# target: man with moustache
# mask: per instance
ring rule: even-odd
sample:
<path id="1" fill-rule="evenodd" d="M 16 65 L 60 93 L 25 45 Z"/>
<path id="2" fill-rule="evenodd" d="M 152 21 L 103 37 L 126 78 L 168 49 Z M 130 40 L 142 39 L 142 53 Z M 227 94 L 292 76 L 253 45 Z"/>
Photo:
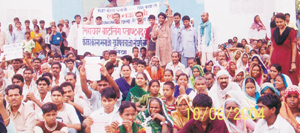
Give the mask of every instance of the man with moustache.
<path id="1" fill-rule="evenodd" d="M 216 76 L 217 82 L 217 83 L 213 85 L 209 92 L 208 91 L 208 95 L 212 98 L 213 102 L 213 106 L 217 109 L 223 106 L 226 99 L 226 93 L 231 90 L 235 90 L 241 93 L 242 93 L 241 90 L 240 86 L 236 83 L 235 82 L 231 82 L 230 75 L 227 70 L 221 70 L 219 71 L 218 72 Z"/>
<path id="2" fill-rule="evenodd" d="M 64 99 L 63 99 L 65 103 L 67 103 L 71 105 L 76 109 L 77 115 L 79 114 L 83 115 L 78 117 L 87 116 L 89 116 L 92 112 L 92 107 L 91 107 L 89 102 L 81 96 L 80 95 L 75 93 L 74 90 L 75 89 L 72 84 L 73 83 L 67 82 L 62 83 L 60 86 L 63 89 L 64 93 L 63 95 Z"/>
<path id="3" fill-rule="evenodd" d="M 162 67 L 161 69 L 160 62 L 158 56 L 153 56 L 150 62 L 148 67 L 146 67 L 146 69 L 149 74 L 152 80 L 153 79 L 163 81 L 164 81 L 163 76 L 164 69 Z"/>

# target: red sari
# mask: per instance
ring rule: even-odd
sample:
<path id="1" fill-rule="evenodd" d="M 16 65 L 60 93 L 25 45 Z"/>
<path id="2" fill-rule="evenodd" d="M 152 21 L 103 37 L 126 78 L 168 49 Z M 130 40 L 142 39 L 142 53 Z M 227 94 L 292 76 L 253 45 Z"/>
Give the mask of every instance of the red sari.
<path id="1" fill-rule="evenodd" d="M 291 66 L 292 56 L 292 47 L 291 43 L 294 42 L 295 44 L 297 40 L 296 37 L 296 32 L 292 29 L 289 34 L 287 38 L 282 45 L 277 45 L 274 39 L 274 37 L 272 34 L 272 45 L 274 49 L 272 54 L 271 57 L 271 62 L 272 64 L 277 63 L 282 66 L 282 73 L 288 75 L 294 85 L 298 85 L 299 82 L 298 77 L 300 64 L 299 66 L 299 60 L 300 58 L 298 52 L 296 54 L 296 71 L 292 73 L 289 72 Z M 274 30 L 271 32 L 273 35 Z"/>

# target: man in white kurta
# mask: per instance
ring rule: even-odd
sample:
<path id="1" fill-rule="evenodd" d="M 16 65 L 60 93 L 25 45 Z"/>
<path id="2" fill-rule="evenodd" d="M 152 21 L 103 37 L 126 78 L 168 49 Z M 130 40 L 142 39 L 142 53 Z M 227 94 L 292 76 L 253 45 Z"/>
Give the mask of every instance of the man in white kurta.
<path id="1" fill-rule="evenodd" d="M 218 109 L 223 106 L 226 99 L 226 93 L 232 90 L 238 91 L 238 93 L 241 93 L 241 89 L 239 85 L 237 83 L 233 82 L 231 82 L 231 78 L 229 72 L 228 74 L 227 70 L 221 70 L 219 71 L 218 72 L 216 76 L 217 82 L 217 83 L 213 85 L 208 93 L 208 95 L 212 98 L 213 102 L 213 107 L 217 109 Z"/>
<path id="2" fill-rule="evenodd" d="M 202 22 L 198 28 L 198 43 L 199 43 L 197 48 L 199 52 L 199 58 L 201 58 L 201 65 L 204 65 L 206 61 L 213 60 L 214 60 L 214 58 L 213 54 L 217 51 L 219 45 L 215 44 L 214 29 L 212 25 L 208 19 L 209 18 L 209 14 L 207 12 L 203 12 L 201 16 Z"/>

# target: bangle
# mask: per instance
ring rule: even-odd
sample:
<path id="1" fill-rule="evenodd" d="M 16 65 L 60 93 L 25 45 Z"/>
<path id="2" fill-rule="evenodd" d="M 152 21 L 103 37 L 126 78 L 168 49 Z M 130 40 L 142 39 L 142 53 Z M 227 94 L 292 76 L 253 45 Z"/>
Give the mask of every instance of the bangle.
<path id="1" fill-rule="evenodd" d="M 297 63 L 295 62 L 290 62 L 293 63 Z"/>
<path id="2" fill-rule="evenodd" d="M 6 121 L 10 119 L 8 116 L 8 118 L 3 121 Z"/>

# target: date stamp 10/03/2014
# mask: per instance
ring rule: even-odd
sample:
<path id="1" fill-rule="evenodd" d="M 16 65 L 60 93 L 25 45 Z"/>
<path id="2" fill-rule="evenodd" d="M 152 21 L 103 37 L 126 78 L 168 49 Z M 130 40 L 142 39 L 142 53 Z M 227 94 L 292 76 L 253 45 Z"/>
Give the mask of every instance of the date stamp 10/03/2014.
<path id="1" fill-rule="evenodd" d="M 250 118 L 250 119 L 255 120 L 258 118 L 264 119 L 264 111 L 262 107 L 258 113 L 258 110 L 255 108 L 250 108 L 252 109 L 245 108 L 241 108 L 243 109 L 237 108 L 233 109 L 231 108 L 228 110 L 227 111 L 226 116 L 223 111 L 225 109 L 221 107 L 222 108 L 217 109 L 213 107 L 211 108 L 208 107 L 204 108 L 200 108 L 196 107 L 191 111 L 190 110 L 190 108 L 188 108 L 186 109 L 188 114 L 187 115 L 189 120 L 190 114 L 190 113 L 191 112 L 194 114 L 192 115 L 195 120 L 200 120 L 205 118 L 205 115 L 208 115 L 210 120 L 214 120 L 217 119 L 221 120 L 228 119 L 231 113 L 232 112 L 236 113 L 233 118 L 233 120 L 246 120 Z"/>

